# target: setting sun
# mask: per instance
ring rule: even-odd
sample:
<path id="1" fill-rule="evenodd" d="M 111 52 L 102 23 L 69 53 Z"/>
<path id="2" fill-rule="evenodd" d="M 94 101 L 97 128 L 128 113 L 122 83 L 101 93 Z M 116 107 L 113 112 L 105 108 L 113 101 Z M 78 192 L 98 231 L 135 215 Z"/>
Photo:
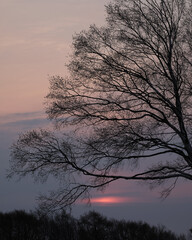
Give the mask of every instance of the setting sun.
<path id="1" fill-rule="evenodd" d="M 104 204 L 112 204 L 127 203 L 134 202 L 134 199 L 133 198 L 123 197 L 115 197 L 109 196 L 111 197 L 101 197 L 93 198 L 91 199 L 91 203 L 99 204 L 103 205 Z"/>

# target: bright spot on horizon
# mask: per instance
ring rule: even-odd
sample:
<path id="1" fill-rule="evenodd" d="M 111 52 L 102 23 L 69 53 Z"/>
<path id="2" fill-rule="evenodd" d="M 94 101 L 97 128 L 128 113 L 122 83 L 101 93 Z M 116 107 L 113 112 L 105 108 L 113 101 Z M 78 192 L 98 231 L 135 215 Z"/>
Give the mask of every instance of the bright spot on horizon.
<path id="1" fill-rule="evenodd" d="M 126 197 L 119 197 L 107 196 L 105 197 L 101 197 L 91 198 L 91 203 L 96 204 L 102 205 L 111 204 L 127 203 L 131 203 L 136 201 L 132 198 Z"/>

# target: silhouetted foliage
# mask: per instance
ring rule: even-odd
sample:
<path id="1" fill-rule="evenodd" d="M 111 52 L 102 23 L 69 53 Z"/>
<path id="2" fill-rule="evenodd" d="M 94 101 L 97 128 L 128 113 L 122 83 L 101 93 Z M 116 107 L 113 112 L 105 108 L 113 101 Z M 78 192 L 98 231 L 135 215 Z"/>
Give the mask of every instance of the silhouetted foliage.
<path id="1" fill-rule="evenodd" d="M 107 239 L 111 239 L 111 235 L 113 224 L 113 223 L 106 218 L 101 215 L 100 214 L 93 211 L 87 214 L 86 214 L 80 218 L 79 223 L 79 233 L 80 239 L 82 239 L 89 240 L 91 235 L 93 240 Z"/>
<path id="2" fill-rule="evenodd" d="M 72 204 L 80 197 L 88 197 L 92 189 L 102 189 L 112 182 L 122 179 L 146 181 L 158 186 L 166 181 L 165 187 L 162 193 L 166 197 L 173 188 L 179 178 L 192 180 L 192 114 L 191 110 L 192 100 L 192 23 L 192 5 L 190 0 L 115 0 L 106 6 L 107 17 L 105 26 L 100 28 L 93 25 L 86 31 L 82 31 L 74 37 L 72 57 L 68 67 L 71 76 L 64 78 L 55 75 L 50 81 L 50 92 L 47 96 L 47 107 L 46 112 L 58 131 L 52 132 L 48 130 L 32 131 L 22 134 L 12 148 L 12 157 L 10 175 L 15 174 L 22 176 L 30 174 L 36 179 L 46 180 L 48 176 L 52 175 L 64 184 L 49 196 L 41 199 L 43 206 L 47 206 L 49 210 L 61 209 Z M 127 166 L 127 172 L 123 175 L 120 170 L 120 166 Z"/>
<path id="3" fill-rule="evenodd" d="M 146 223 L 142 222 L 120 221 L 112 219 L 110 220 L 96 212 L 90 212 L 82 216 L 77 220 L 70 215 L 63 212 L 52 215 L 42 215 L 41 212 L 29 213 L 22 211 L 16 211 L 8 213 L 0 213 L 0 239 L 3 240 L 142 240 L 186 240 L 186 236 L 178 236 L 163 227 L 152 227 Z"/>
<path id="4" fill-rule="evenodd" d="M 39 228 L 39 222 L 35 215 L 31 213 L 29 214 L 23 211 L 13 211 L 15 212 L 7 213 L 3 214 L 2 212 L 0 215 L 0 239 L 3 240 L 30 240 L 34 240 L 38 239 L 40 233 Z"/>

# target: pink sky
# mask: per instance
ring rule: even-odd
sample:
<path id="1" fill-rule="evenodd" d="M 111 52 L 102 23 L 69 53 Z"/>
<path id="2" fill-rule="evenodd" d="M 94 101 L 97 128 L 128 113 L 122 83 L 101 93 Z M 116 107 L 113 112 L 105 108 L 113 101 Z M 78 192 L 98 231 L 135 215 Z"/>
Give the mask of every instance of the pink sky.
<path id="1" fill-rule="evenodd" d="M 65 65 L 67 62 L 67 57 L 70 51 L 72 39 L 72 35 L 84 29 L 88 28 L 91 23 L 102 24 L 104 21 L 104 4 L 108 1 L 100 0 L 54 0 L 41 0 L 37 1 L 21 0 L 16 1 L 10 0 L 0 0 L 0 67 L 1 73 L 0 82 L 1 86 L 0 91 L 0 115 L 16 112 L 29 112 L 42 110 L 42 105 L 43 99 L 48 91 L 48 75 L 52 76 L 56 74 L 64 75 L 66 71 Z"/>
<path id="2" fill-rule="evenodd" d="M 49 89 L 48 76 L 57 75 L 65 76 L 66 72 L 65 64 L 67 63 L 71 47 L 72 35 L 88 28 L 90 24 L 94 23 L 98 25 L 104 24 L 105 14 L 105 10 L 104 5 L 110 1 L 106 0 L 13 0 L 0 0 L 0 73 L 1 71 L 0 82 L 0 150 L 2 158 L 1 168 L 0 177 L 4 174 L 6 166 L 8 168 L 8 156 L 9 146 L 16 137 L 19 132 L 34 126 L 39 126 L 36 122 L 44 117 L 43 112 L 43 100 Z M 93 196 L 92 203 L 96 205 L 114 205 L 114 218 L 116 213 L 120 208 L 121 204 L 137 203 L 148 204 L 156 203 L 158 208 L 162 207 L 158 191 L 151 192 L 147 187 L 131 183 L 121 182 L 110 186 L 105 193 Z M 35 195 L 39 193 L 38 187 L 32 191 L 27 190 L 29 185 L 33 188 L 31 183 L 25 186 L 26 183 L 4 183 L 5 180 L 2 176 L 1 181 L 0 192 L 6 192 L 1 199 L 0 206 L 0 211 L 6 210 L 13 204 L 12 200 L 14 199 L 14 208 L 20 207 L 21 203 L 30 202 L 31 194 L 35 192 Z M 167 205 L 169 206 L 171 200 L 177 200 L 181 202 L 181 205 L 187 212 L 192 213 L 191 205 L 182 205 L 183 200 L 192 198 L 191 186 L 188 182 L 187 184 L 179 184 L 170 197 Z M 144 220 L 150 218 L 153 223 L 152 212 L 148 216 L 144 216 Z M 138 220 L 142 220 L 142 210 L 139 216 L 137 211 Z M 180 205 L 177 201 L 174 209 L 178 209 Z M 189 227 L 190 220 L 186 217 L 187 227 Z M 169 220 L 175 222 L 175 216 Z M 121 215 L 127 213 L 123 209 Z M 170 215 L 175 210 L 170 209 Z M 165 224 L 160 219 L 159 223 Z M 119 207 L 115 206 L 118 202 Z M 136 209 L 141 205 L 137 205 Z M 25 122 L 31 120 L 31 122 Z"/>

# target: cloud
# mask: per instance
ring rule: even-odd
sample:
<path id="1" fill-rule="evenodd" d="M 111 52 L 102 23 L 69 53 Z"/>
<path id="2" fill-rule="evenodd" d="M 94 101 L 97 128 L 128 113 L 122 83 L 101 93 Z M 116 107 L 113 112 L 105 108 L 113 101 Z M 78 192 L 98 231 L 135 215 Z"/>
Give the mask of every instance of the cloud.
<path id="1" fill-rule="evenodd" d="M 90 202 L 94 205 L 98 205 L 102 206 L 109 205 L 115 205 L 126 204 L 138 202 L 138 199 L 137 199 L 133 197 L 116 196 L 101 196 L 103 197 L 99 197 L 91 198 Z"/>
<path id="2" fill-rule="evenodd" d="M 0 145 L 4 142 L 10 142 L 11 139 L 17 139 L 20 133 L 22 133 L 29 130 L 40 128 L 50 128 L 51 126 L 51 122 L 49 121 L 48 120 L 43 112 L 27 112 L 25 113 L 17 113 L 0 116 L 0 134 L 2 138 L 0 138 Z"/>
<path id="3" fill-rule="evenodd" d="M 0 188 L 1 193 L 0 207 L 0 211 L 8 211 L 16 209 L 25 209 L 29 210 L 35 207 L 36 203 L 35 200 L 39 193 L 40 192 L 46 192 L 50 190 L 54 187 L 56 183 L 52 179 L 47 182 L 43 184 L 39 183 L 33 183 L 33 179 L 29 176 L 21 181 L 17 182 L 15 178 L 8 181 L 6 177 L 7 171 L 9 168 L 10 152 L 10 148 L 13 143 L 18 137 L 19 133 L 32 129 L 41 127 L 45 128 L 49 126 L 49 123 L 45 116 L 44 112 L 26 112 L 22 113 L 16 113 L 5 115 L 0 115 L 0 178 L 1 183 Z"/>
<path id="4" fill-rule="evenodd" d="M 45 119 L 45 117 L 46 117 L 44 112 L 40 111 L 34 111 L 36 112 L 31 112 L 15 113 L 3 115 L 0 115 L 0 124 L 5 126 L 6 125 L 9 123 L 9 124 L 20 123 L 20 122 L 32 120 L 37 119 Z"/>

